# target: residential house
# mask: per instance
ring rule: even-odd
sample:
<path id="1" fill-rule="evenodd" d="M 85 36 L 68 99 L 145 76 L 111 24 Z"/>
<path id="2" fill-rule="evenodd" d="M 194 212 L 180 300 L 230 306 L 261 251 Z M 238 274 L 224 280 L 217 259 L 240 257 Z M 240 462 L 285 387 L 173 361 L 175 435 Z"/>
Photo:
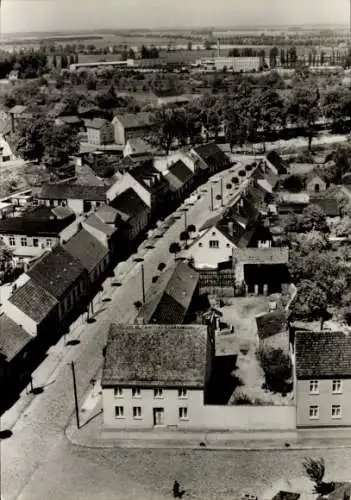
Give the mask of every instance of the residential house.
<path id="1" fill-rule="evenodd" d="M 110 254 L 109 249 L 85 229 L 81 229 L 64 245 L 64 249 L 75 259 L 77 260 L 88 273 L 90 284 L 94 284 L 102 279 L 106 273 L 110 262 Z"/>
<path id="2" fill-rule="evenodd" d="M 231 164 L 229 158 L 226 154 L 215 142 L 204 144 L 191 149 L 191 153 L 199 160 L 199 164 L 200 170 L 204 171 L 203 175 L 209 177 L 217 172 L 219 172 L 229 168 Z"/>
<path id="3" fill-rule="evenodd" d="M 114 129 L 112 123 L 105 119 L 101 118 L 96 118 L 89 120 L 85 120 L 85 126 L 87 133 L 87 142 L 90 144 L 99 145 L 103 145 L 110 144 L 114 142 Z"/>
<path id="4" fill-rule="evenodd" d="M 123 156 L 126 157 L 141 158 L 146 159 L 152 156 L 152 149 L 148 143 L 140 137 L 131 137 L 127 142 L 123 150 Z"/>
<path id="5" fill-rule="evenodd" d="M 284 175 L 288 173 L 289 169 L 289 164 L 275 151 L 270 151 L 265 157 L 265 159 L 269 166 L 273 169 L 274 169 L 275 173 L 279 175 Z"/>
<path id="6" fill-rule="evenodd" d="M 31 351 L 33 343 L 32 344 L 33 337 L 14 321 L 10 319 L 7 315 L 2 313 L 0 316 L 0 377 L 1 385 L 3 389 L 2 394 L 2 400 L 13 391 L 13 387 L 27 375 L 27 364 L 26 360 Z"/>
<path id="7" fill-rule="evenodd" d="M 11 131 L 14 132 L 17 124 L 25 115 L 28 108 L 28 106 L 20 105 L 15 105 L 15 106 L 11 108 L 8 112 L 10 116 L 11 124 Z"/>
<path id="8" fill-rule="evenodd" d="M 119 214 L 114 208 L 108 205 L 106 205 L 101 207 L 82 221 L 82 227 L 98 240 L 103 246 L 109 250 L 112 261 L 119 253 L 121 249 L 120 247 L 120 243 L 122 235 L 122 226 Z"/>
<path id="9" fill-rule="evenodd" d="M 162 175 L 153 165 L 153 161 L 149 160 L 140 164 L 130 171 L 126 172 L 119 180 L 118 187 L 120 193 L 130 188 L 132 188 L 147 206 L 150 208 L 152 216 L 156 217 L 164 212 L 167 207 L 167 200 L 169 200 L 170 189 L 169 185 Z"/>
<path id="10" fill-rule="evenodd" d="M 147 112 L 142 112 L 134 114 L 130 113 L 124 114 L 119 114 L 115 116 L 112 122 L 114 129 L 114 143 L 122 145 L 126 145 L 129 139 L 136 138 L 142 138 L 147 137 L 150 133 L 152 125 L 151 119 L 152 117 L 151 113 Z"/>
<path id="11" fill-rule="evenodd" d="M 69 207 L 76 214 L 80 215 L 91 211 L 92 209 L 97 208 L 108 201 L 108 186 L 95 186 L 72 184 L 44 184 L 37 195 L 39 203 L 50 207 L 65 206 Z"/>
<path id="12" fill-rule="evenodd" d="M 342 332 L 335 332 L 327 331 L 317 332 L 297 331 L 295 335 L 295 394 L 297 418 L 297 427 L 343 427 L 351 425 L 351 408 L 349 403 L 351 391 L 351 336 Z"/>
<path id="13" fill-rule="evenodd" d="M 21 217 L 10 217 L 0 220 L 0 241 L 6 245 L 13 253 L 13 259 L 14 263 L 26 266 L 34 259 L 39 257 L 45 251 L 50 250 L 59 244 L 65 231 L 75 220 L 75 215 L 71 213 L 68 217 L 62 218 L 56 218 L 53 213 L 51 218 L 40 218 L 36 210 L 34 213 L 28 213 Z"/>
<path id="14" fill-rule="evenodd" d="M 137 324 L 157 323 L 158 324 L 180 324 L 184 323 L 191 313 L 192 305 L 198 293 L 199 274 L 182 261 L 176 262 L 162 273 L 156 283 L 153 283 L 147 292 L 145 302 L 140 310 L 136 319 Z"/>
<path id="15" fill-rule="evenodd" d="M 61 246 L 57 246 L 50 252 L 44 254 L 23 274 L 16 281 L 13 288 L 13 293 L 3 302 L 3 311 L 11 319 L 22 326 L 29 334 L 34 335 L 56 329 L 65 320 L 66 316 L 76 309 L 85 297 L 88 287 L 88 281 L 87 272 L 79 262 L 75 259 Z"/>
<path id="16" fill-rule="evenodd" d="M 200 159 L 192 152 L 190 147 L 185 147 L 181 149 L 173 152 L 172 152 L 167 156 L 154 156 L 154 166 L 160 173 L 166 174 L 170 166 L 180 160 L 190 169 L 195 177 L 200 169 Z"/>
<path id="17" fill-rule="evenodd" d="M 151 212 L 148 206 L 138 195 L 132 188 L 130 188 L 120 194 L 111 202 L 111 206 L 115 209 L 126 227 L 123 232 L 125 235 L 125 240 L 130 242 L 134 240 L 146 230 L 149 224 Z"/>
<path id="18" fill-rule="evenodd" d="M 102 377 L 104 427 L 108 429 L 165 428 L 182 429 L 199 427 L 198 419 L 202 419 L 201 413 L 203 408 L 212 367 L 213 349 L 206 326 L 151 325 L 131 326 L 113 324 L 110 326 Z"/>
<path id="19" fill-rule="evenodd" d="M 327 189 L 327 184 L 326 182 L 319 173 L 314 170 L 312 170 L 312 171 L 308 173 L 306 181 L 306 188 L 307 192 L 312 193 L 321 193 L 326 191 Z"/>
<path id="20" fill-rule="evenodd" d="M 310 198 L 308 193 L 296 193 L 280 192 L 277 197 L 277 211 L 279 214 L 298 213 L 296 214 L 302 213 L 305 208 L 309 205 Z"/>
<path id="21" fill-rule="evenodd" d="M 164 178 L 168 183 L 174 200 L 178 202 L 182 201 L 191 191 L 194 184 L 194 175 L 193 173 L 182 160 L 178 160 L 170 166 L 168 167 L 168 171 L 165 173 Z"/>

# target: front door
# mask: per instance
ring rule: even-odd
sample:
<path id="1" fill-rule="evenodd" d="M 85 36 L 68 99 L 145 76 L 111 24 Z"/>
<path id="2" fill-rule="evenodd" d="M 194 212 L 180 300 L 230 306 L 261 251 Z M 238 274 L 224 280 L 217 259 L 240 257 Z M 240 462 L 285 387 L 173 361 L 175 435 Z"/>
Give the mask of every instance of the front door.
<path id="1" fill-rule="evenodd" d="M 153 408 L 153 422 L 154 426 L 157 426 L 164 425 L 164 408 Z"/>

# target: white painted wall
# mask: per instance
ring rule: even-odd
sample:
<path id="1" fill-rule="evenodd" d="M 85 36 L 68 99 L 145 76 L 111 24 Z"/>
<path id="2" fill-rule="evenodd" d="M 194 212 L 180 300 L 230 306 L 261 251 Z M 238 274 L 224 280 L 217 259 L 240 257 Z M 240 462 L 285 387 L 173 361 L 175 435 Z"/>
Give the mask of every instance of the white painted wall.
<path id="1" fill-rule="evenodd" d="M 72 210 L 78 215 L 83 213 L 83 206 L 84 208 L 83 200 L 72 199 L 68 199 L 67 202 L 68 207 Z"/>
<path id="2" fill-rule="evenodd" d="M 194 259 L 194 264 L 196 268 L 216 268 L 219 263 L 229 260 L 232 255 L 232 251 L 235 245 L 226 238 L 218 229 L 214 227 L 207 231 L 204 235 L 191 246 L 187 254 Z M 210 248 L 210 240 L 216 240 L 220 243 L 218 248 Z"/>
<path id="3" fill-rule="evenodd" d="M 14 305 L 8 300 L 4 300 L 2 307 L 2 311 L 11 319 L 17 324 L 21 326 L 26 332 L 33 336 L 37 336 L 37 329 L 38 325 L 33 319 L 28 316 Z"/>

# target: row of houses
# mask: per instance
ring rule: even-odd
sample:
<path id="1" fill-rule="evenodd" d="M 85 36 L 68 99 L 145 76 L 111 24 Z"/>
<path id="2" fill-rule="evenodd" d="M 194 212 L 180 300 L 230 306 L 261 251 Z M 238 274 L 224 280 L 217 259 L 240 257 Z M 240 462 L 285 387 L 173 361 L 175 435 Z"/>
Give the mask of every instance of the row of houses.
<path id="1" fill-rule="evenodd" d="M 2 299 L 1 320 L 12 328 L 2 330 L 0 341 L 2 373 L 16 377 L 20 359 L 31 358 L 34 352 L 45 349 L 67 328 L 74 318 L 89 307 L 89 302 L 113 265 L 125 255 L 148 229 L 151 223 L 169 212 L 186 197 L 196 184 L 202 182 L 211 175 L 230 166 L 229 158 L 216 146 L 211 144 L 199 150 L 195 148 L 181 155 L 184 165 L 178 157 L 175 169 L 165 161 L 165 171 L 158 169 L 149 161 L 116 178 L 112 184 L 104 186 L 86 186 L 62 183 L 45 185 L 31 197 L 30 207 L 18 216 L 8 216 L 0 220 L 0 236 L 4 245 L 12 250 L 14 259 L 19 263 L 25 263 L 24 271 L 10 287 L 8 293 Z M 11 350 L 12 343 L 17 345 L 16 350 Z M 169 174 L 173 179 L 168 183 Z M 18 374 L 25 372 L 24 367 Z"/>

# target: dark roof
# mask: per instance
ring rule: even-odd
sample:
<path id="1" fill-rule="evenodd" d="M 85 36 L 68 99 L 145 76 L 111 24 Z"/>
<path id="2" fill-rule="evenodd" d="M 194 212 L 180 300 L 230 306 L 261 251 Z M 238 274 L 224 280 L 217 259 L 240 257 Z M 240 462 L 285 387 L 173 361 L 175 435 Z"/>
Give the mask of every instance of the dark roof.
<path id="1" fill-rule="evenodd" d="M 153 166 L 153 160 L 151 159 L 138 164 L 135 168 L 129 172 L 132 177 L 147 190 L 150 192 L 157 191 L 163 186 L 163 188 L 168 189 L 169 187 L 167 181 L 163 177 L 161 173 Z"/>
<path id="2" fill-rule="evenodd" d="M 64 246 L 65 250 L 70 254 L 89 272 L 95 269 L 108 254 L 108 249 L 105 247 L 85 229 L 80 229 Z"/>
<path id="3" fill-rule="evenodd" d="M 125 222 L 139 214 L 144 212 L 150 209 L 137 194 L 131 187 L 125 191 L 119 195 L 111 202 L 111 206 L 118 212 L 124 222 Z"/>
<path id="4" fill-rule="evenodd" d="M 95 212 L 96 216 L 103 222 L 106 224 L 110 224 L 114 225 L 115 224 L 118 217 L 118 213 L 116 209 L 109 205 L 103 205 Z"/>
<path id="5" fill-rule="evenodd" d="M 295 340 L 296 346 L 296 374 L 298 379 L 319 378 L 330 378 L 334 377 L 343 378 L 351 378 L 351 336 L 345 334 L 341 332 L 321 331 L 323 332 L 297 332 Z"/>
<path id="6" fill-rule="evenodd" d="M 45 319 L 58 304 L 57 300 L 34 279 L 31 279 L 21 287 L 17 289 L 9 299 L 10 302 L 25 314 L 39 324 Z"/>
<path id="7" fill-rule="evenodd" d="M 63 124 L 71 125 L 78 124 L 82 123 L 82 119 L 77 116 L 71 115 L 73 116 L 61 116 L 57 119 L 65 123 Z"/>
<path id="8" fill-rule="evenodd" d="M 151 118 L 152 114 L 148 112 L 141 112 L 134 114 L 130 113 L 118 115 L 115 118 L 120 121 L 125 129 L 143 128 L 151 126 Z"/>
<path id="9" fill-rule="evenodd" d="M 228 157 L 221 149 L 216 143 L 208 143 L 194 148 L 195 153 L 210 167 L 214 167 L 218 170 L 222 169 L 229 168 L 230 162 Z"/>
<path id="10" fill-rule="evenodd" d="M 288 173 L 288 169 L 289 167 L 287 163 L 281 157 L 276 151 L 271 151 L 266 155 L 266 159 L 275 167 L 278 172 L 279 176 L 280 175 Z"/>
<path id="11" fill-rule="evenodd" d="M 205 381 L 207 349 L 207 327 L 189 325 L 185 326 L 165 325 L 153 325 L 133 326 L 112 324 L 110 328 L 102 377 L 102 386 L 121 385 L 131 386 L 154 387 L 162 386 L 171 387 L 185 386 L 189 388 L 203 389 Z"/>
<path id="12" fill-rule="evenodd" d="M 193 177 L 193 173 L 185 164 L 182 160 L 178 160 L 177 162 L 171 165 L 168 169 L 168 173 L 164 177 L 169 184 L 172 191 L 176 191 L 179 189 Z"/>
<path id="13" fill-rule="evenodd" d="M 268 248 L 258 248 L 236 249 L 233 250 L 233 260 L 239 262 L 243 262 L 249 264 L 287 264 L 289 260 L 289 249 L 280 247 L 272 247 Z"/>
<path id="14" fill-rule="evenodd" d="M 13 321 L 5 314 L 0 314 L 0 357 L 3 356 L 6 358 L 6 361 L 11 361 L 33 338 L 19 325 Z"/>
<path id="15" fill-rule="evenodd" d="M 214 216 L 210 218 L 199 228 L 199 232 L 206 230 L 213 227 L 223 219 L 223 214 L 221 213 L 219 214 Z"/>
<path id="16" fill-rule="evenodd" d="M 300 493 L 288 492 L 283 491 L 279 491 L 272 499 L 273 500 L 299 500 L 300 496 L 301 496 Z"/>
<path id="17" fill-rule="evenodd" d="M 190 305 L 199 280 L 199 276 L 197 272 L 182 262 L 178 262 L 164 271 L 157 282 L 151 286 L 146 295 L 145 303 L 139 312 L 136 321 L 143 321 L 144 323 L 173 324 L 181 324 L 184 320 Z"/>
<path id="18" fill-rule="evenodd" d="M 84 267 L 62 247 L 58 246 L 51 251 L 43 255 L 26 273 L 48 292 L 54 297 L 60 300 L 67 290 L 84 274 Z"/>
<path id="19" fill-rule="evenodd" d="M 99 231 L 108 236 L 112 235 L 116 232 L 117 228 L 110 224 L 105 223 L 98 215 L 97 213 L 92 213 L 83 223 L 83 227 L 85 224 Z"/>
<path id="20" fill-rule="evenodd" d="M 52 208 L 51 211 L 58 219 L 65 219 L 72 216 L 75 218 L 74 212 L 68 207 L 66 206 L 59 206 Z"/>
<path id="21" fill-rule="evenodd" d="M 39 219 L 35 220 L 19 217 L 8 217 L 8 218 L 0 220 L 0 234 L 21 234 L 29 236 L 55 236 L 60 234 L 74 219 L 74 216 L 71 221 L 69 218 L 63 219 Z"/>
<path id="22" fill-rule="evenodd" d="M 54 199 L 59 200 L 76 199 L 80 199 L 88 201 L 106 201 L 106 195 L 107 187 L 103 186 L 92 186 L 73 184 L 46 184 L 42 186 L 40 193 L 38 195 L 38 199 Z"/>
<path id="23" fill-rule="evenodd" d="M 324 212 L 327 216 L 331 217 L 335 217 L 340 215 L 340 212 L 338 200 L 335 198 L 329 198 L 310 196 L 310 204 L 314 205 L 318 205 Z"/>
<path id="24" fill-rule="evenodd" d="M 87 128 L 91 128 L 99 130 L 100 129 L 109 124 L 108 120 L 101 118 L 95 118 L 91 120 L 88 119 L 84 121 L 86 129 Z"/>

